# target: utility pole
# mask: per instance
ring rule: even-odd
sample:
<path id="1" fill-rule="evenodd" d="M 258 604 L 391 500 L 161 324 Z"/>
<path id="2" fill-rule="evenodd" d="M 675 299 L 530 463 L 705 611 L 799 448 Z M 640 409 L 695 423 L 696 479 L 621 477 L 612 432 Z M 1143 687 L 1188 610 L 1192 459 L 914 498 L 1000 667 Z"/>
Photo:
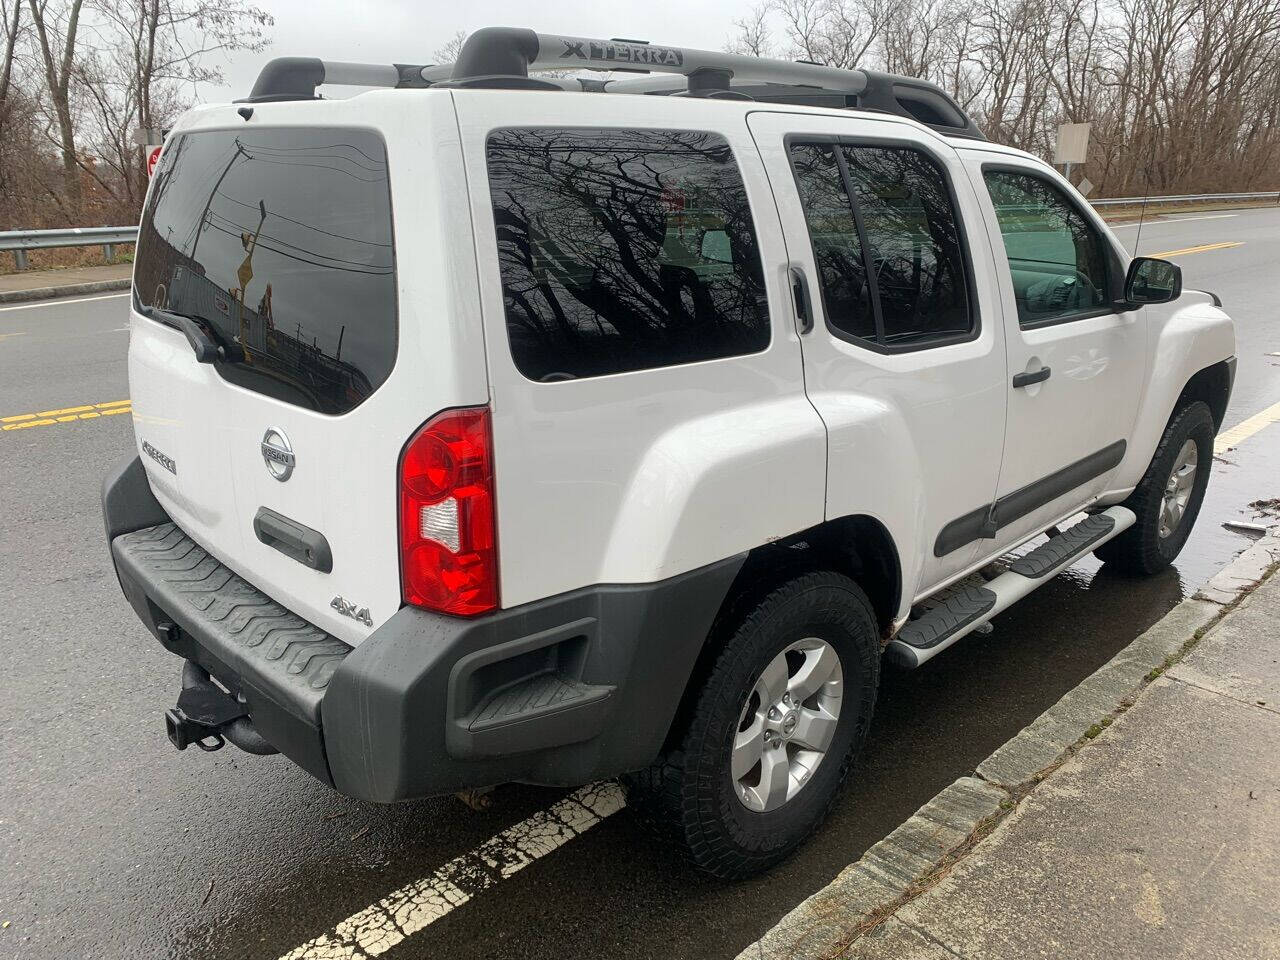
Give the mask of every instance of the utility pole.
<path id="1" fill-rule="evenodd" d="M 196 233 L 189 256 L 191 260 L 195 261 L 195 256 L 201 234 L 203 231 L 213 198 L 236 160 L 242 156 L 248 158 L 238 138 L 235 140 L 236 151 L 229 160 L 209 194 L 196 229 Z"/>

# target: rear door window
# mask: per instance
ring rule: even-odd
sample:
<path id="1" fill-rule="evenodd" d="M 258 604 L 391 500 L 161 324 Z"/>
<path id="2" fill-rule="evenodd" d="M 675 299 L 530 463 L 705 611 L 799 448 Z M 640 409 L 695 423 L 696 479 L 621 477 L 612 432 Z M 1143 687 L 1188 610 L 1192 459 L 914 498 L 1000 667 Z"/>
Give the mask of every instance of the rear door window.
<path id="1" fill-rule="evenodd" d="M 963 237 L 946 175 L 938 163 L 922 151 L 909 147 L 793 142 L 789 150 L 819 272 L 826 316 L 833 330 L 884 349 L 913 349 L 956 342 L 975 334 L 977 327 L 969 289 Z"/>
<path id="2" fill-rule="evenodd" d="M 487 158 L 508 335 L 514 363 L 526 378 L 548 382 L 696 362 L 762 351 L 770 342 L 769 318 L 756 234 L 743 181 L 727 140 L 715 133 L 661 130 L 503 129 L 489 135 Z"/>
<path id="3" fill-rule="evenodd" d="M 381 138 L 373 131 L 345 128 L 261 128 L 179 134 L 165 148 L 140 226 L 134 292 L 141 311 L 153 308 L 194 318 L 224 350 L 215 367 L 223 378 L 239 385 L 323 414 L 341 414 L 357 406 L 388 378 L 397 352 L 395 269 L 386 153 Z"/>

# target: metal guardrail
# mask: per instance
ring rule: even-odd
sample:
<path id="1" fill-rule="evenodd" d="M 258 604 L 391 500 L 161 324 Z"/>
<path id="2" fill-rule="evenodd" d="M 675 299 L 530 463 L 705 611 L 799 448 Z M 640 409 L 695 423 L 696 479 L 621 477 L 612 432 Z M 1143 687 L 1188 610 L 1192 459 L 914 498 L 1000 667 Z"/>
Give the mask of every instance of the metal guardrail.
<path id="1" fill-rule="evenodd" d="M 1274 191 L 1265 192 L 1192 195 L 1110 198 L 1091 200 L 1091 205 L 1095 207 L 1106 206 L 1140 205 L 1144 203 L 1171 203 L 1205 201 L 1230 201 L 1271 200 L 1280 203 L 1280 192 Z"/>
<path id="2" fill-rule="evenodd" d="M 137 226 L 129 227 L 97 227 L 44 230 L 25 230 L 0 232 L 0 251 L 13 251 L 18 271 L 27 269 L 27 250 L 101 245 L 107 260 L 113 259 L 115 252 L 114 247 L 118 244 L 135 243 L 137 238 Z"/>
<path id="3" fill-rule="evenodd" d="M 0 252 L 11 251 L 15 254 L 17 270 L 28 269 L 27 251 L 37 249 L 101 245 L 107 260 L 114 258 L 114 245 L 136 242 L 137 227 L 91 227 L 47 230 L 33 230 L 0 232 Z M 1095 199 L 1089 202 L 1095 207 L 1137 205 L 1144 203 L 1178 203 L 1182 202 L 1272 200 L 1280 205 L 1280 191 L 1265 192 Z"/>

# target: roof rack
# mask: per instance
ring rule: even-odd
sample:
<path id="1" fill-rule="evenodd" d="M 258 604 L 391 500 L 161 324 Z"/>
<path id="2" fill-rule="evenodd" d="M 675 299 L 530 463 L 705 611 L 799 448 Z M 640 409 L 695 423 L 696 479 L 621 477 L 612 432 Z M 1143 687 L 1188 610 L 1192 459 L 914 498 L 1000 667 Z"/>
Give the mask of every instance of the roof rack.
<path id="1" fill-rule="evenodd" d="M 661 45 L 618 38 L 606 40 L 535 32 L 529 29 L 489 27 L 470 34 L 453 65 L 370 65 L 322 61 L 312 58 L 282 58 L 270 61 L 261 71 L 247 102 L 314 98 L 318 85 L 335 84 L 405 88 L 435 86 L 574 90 L 808 103 L 890 113 L 913 118 L 946 135 L 985 139 L 975 123 L 953 99 L 935 85 L 924 80 L 859 69 L 845 70 L 812 63 L 787 61 Z M 632 79 L 549 79 L 530 76 L 530 71 L 580 69 L 675 75 Z"/>

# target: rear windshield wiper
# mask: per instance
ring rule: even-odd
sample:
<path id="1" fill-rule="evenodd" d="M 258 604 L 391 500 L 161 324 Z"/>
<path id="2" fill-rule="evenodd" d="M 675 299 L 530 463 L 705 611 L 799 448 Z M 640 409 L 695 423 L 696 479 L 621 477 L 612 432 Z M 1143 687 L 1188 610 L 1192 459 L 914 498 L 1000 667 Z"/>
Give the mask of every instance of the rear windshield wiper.
<path id="1" fill-rule="evenodd" d="M 199 317 L 182 314 L 152 306 L 143 306 L 142 311 L 146 316 L 175 327 L 185 334 L 199 363 L 211 363 L 217 360 L 229 360 L 236 363 L 244 358 L 243 350 L 239 344 L 233 341 L 227 341 L 220 337 L 213 325 Z"/>

